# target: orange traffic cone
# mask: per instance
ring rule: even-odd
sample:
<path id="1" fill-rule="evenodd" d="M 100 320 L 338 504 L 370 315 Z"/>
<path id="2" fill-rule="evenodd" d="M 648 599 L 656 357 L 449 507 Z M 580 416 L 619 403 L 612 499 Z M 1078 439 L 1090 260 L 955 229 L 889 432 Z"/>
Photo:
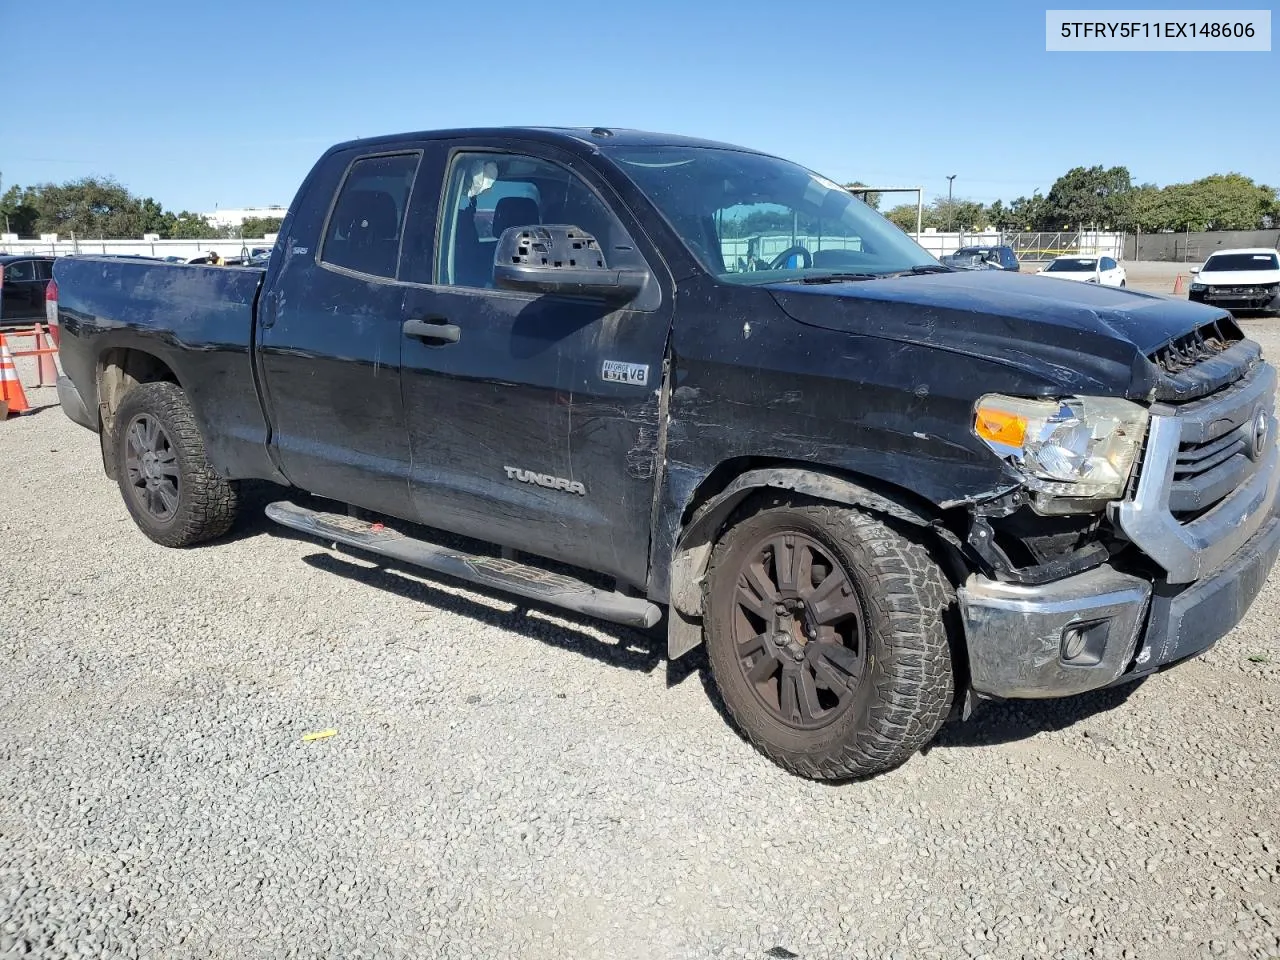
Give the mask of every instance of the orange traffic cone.
<path id="1" fill-rule="evenodd" d="M 8 409 L 6 416 L 24 413 L 30 409 L 21 383 L 18 377 L 15 362 L 2 335 L 0 335 L 0 401 L 7 401 Z"/>
<path id="2" fill-rule="evenodd" d="M 1184 292 L 1184 275 L 1180 273 L 1176 275 L 1176 277 L 1172 292 L 1175 294 L 1180 294 Z"/>
<path id="3" fill-rule="evenodd" d="M 58 370 L 54 352 L 37 353 L 38 385 L 42 387 L 47 386 L 56 386 L 58 374 Z M 35 347 L 37 351 L 51 351 L 55 349 L 51 336 L 47 338 L 42 324 L 38 323 L 35 326 Z"/>

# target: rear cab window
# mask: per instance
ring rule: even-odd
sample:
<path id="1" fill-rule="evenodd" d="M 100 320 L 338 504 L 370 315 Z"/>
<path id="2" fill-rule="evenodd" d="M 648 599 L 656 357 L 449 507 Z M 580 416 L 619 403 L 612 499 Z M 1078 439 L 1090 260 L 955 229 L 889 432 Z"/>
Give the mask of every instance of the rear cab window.
<path id="1" fill-rule="evenodd" d="M 319 257 L 321 264 L 385 279 L 396 279 L 401 239 L 412 187 L 421 156 L 420 150 L 383 155 L 362 157 L 353 161 L 338 191 L 325 229 Z"/>

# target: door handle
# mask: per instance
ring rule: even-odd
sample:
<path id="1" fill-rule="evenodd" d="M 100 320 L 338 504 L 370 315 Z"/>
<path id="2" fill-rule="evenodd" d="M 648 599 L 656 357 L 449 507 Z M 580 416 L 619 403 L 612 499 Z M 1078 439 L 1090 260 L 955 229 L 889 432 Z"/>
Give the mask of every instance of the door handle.
<path id="1" fill-rule="evenodd" d="M 444 344 L 459 342 L 461 330 L 456 324 L 449 323 L 442 318 L 416 318 L 405 321 L 402 328 L 405 335 L 431 343 Z"/>

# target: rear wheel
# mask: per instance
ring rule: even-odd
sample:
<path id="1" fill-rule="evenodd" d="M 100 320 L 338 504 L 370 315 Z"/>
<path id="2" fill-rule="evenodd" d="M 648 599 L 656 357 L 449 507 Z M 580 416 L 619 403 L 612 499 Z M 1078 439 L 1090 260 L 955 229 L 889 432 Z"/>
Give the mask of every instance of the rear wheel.
<path id="1" fill-rule="evenodd" d="M 707 580 L 706 639 L 712 672 L 729 714 L 749 740 L 769 758 L 794 773 L 821 780 L 868 776 L 898 766 L 934 737 L 950 708 L 955 690 L 945 624 L 955 600 L 953 590 L 926 549 L 868 513 L 825 504 L 776 502 L 733 525 L 716 546 Z"/>
<path id="2" fill-rule="evenodd" d="M 237 486 L 218 475 L 207 461 L 204 445 L 187 398 L 180 388 L 168 381 L 139 384 L 126 395 L 116 415 L 113 444 L 116 458 L 116 476 L 126 507 L 136 524 L 149 539 L 166 546 L 183 547 L 206 541 L 225 533 L 235 520 L 238 503 Z"/>

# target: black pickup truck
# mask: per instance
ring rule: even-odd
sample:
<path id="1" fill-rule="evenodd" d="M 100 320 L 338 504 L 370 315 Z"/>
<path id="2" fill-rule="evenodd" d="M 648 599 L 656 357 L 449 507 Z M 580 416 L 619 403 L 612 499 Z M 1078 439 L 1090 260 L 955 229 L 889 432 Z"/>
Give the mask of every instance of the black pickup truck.
<path id="1" fill-rule="evenodd" d="M 833 181 L 783 159 L 724 144 L 624 130 L 518 128 L 435 131 L 346 142 L 325 152 L 299 188 L 265 270 L 73 258 L 55 264 L 65 414 L 100 435 L 103 465 L 141 531 L 159 544 L 181 548 L 225 534 L 238 511 L 238 483 L 256 477 L 303 492 L 266 508 L 272 519 L 323 540 L 618 623 L 654 629 L 665 614 L 668 654 L 678 658 L 705 641 L 711 672 L 733 721 L 767 756 L 797 774 L 827 780 L 863 776 L 898 765 L 981 698 L 1052 698 L 1131 681 L 1204 651 L 1244 616 L 1280 550 L 1274 369 L 1225 311 L 1166 297 L 1003 272 L 951 270 Z"/>

